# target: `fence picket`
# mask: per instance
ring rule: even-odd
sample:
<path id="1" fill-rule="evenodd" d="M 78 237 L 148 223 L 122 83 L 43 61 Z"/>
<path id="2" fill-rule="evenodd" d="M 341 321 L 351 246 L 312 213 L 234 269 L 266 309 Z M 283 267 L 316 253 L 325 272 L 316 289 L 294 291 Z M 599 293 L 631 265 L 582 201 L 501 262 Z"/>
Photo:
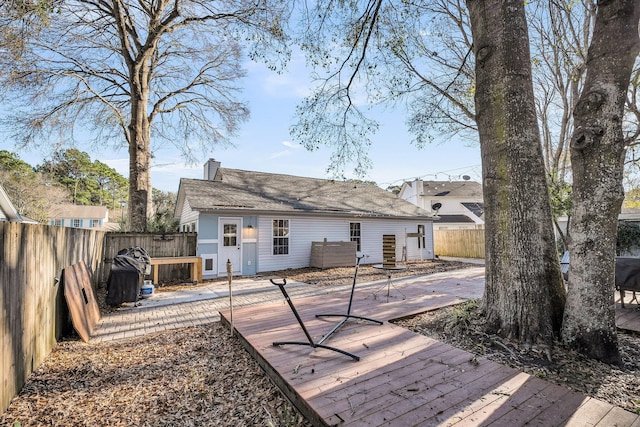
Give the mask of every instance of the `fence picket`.
<path id="1" fill-rule="evenodd" d="M 68 316 L 67 308 L 62 295 L 61 284 L 56 281 L 65 267 L 83 260 L 95 272 L 99 271 L 102 263 L 102 255 L 105 232 L 11 222 L 0 222 L 0 311 L 0 413 L 5 411 L 12 397 L 19 392 L 27 378 L 40 364 L 49 353 L 61 335 Z M 94 273 L 94 287 L 97 281 Z"/>
<path id="2" fill-rule="evenodd" d="M 470 229 L 468 230 L 434 230 L 434 250 L 436 255 L 443 256 L 469 258 L 485 258 L 485 242 L 483 229 Z"/>

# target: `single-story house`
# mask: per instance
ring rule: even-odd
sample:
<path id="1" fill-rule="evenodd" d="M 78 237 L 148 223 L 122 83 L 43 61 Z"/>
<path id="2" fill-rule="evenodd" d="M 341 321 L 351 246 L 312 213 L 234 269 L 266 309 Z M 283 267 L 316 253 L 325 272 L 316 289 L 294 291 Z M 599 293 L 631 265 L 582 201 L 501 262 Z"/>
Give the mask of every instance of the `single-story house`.
<path id="1" fill-rule="evenodd" d="M 410 182 L 404 182 L 398 196 L 436 215 L 434 219 L 434 229 L 484 229 L 484 208 L 482 187 L 480 183 L 468 180 L 458 181 L 425 181 L 418 179 Z"/>
<path id="2" fill-rule="evenodd" d="M 18 212 L 9 198 L 3 187 L 0 184 L 0 221 L 19 222 L 24 222 L 21 216 Z"/>
<path id="3" fill-rule="evenodd" d="M 357 250 L 367 256 L 362 264 L 382 263 L 383 259 L 382 235 L 396 235 L 396 260 L 433 259 L 432 214 L 372 184 L 338 181 L 232 169 L 220 167 L 220 163 L 211 158 L 205 165 L 205 179 L 181 179 L 178 192 L 175 215 L 179 220 L 181 231 L 196 231 L 198 235 L 198 256 L 203 257 L 203 278 L 212 278 L 226 275 L 226 261 L 231 260 L 234 275 L 251 275 L 261 272 L 309 266 L 312 242 L 356 242 Z"/>
<path id="4" fill-rule="evenodd" d="M 108 208 L 104 206 L 93 206 L 67 204 L 55 206 L 51 209 L 48 220 L 49 225 L 75 228 L 96 229 L 108 229 L 107 225 L 108 221 Z"/>

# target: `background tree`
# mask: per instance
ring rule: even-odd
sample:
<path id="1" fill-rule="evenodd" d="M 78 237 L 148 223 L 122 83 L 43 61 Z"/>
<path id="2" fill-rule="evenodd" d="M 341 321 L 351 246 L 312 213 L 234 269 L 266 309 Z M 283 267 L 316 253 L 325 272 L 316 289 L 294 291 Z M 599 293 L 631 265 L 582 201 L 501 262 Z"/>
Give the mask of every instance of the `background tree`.
<path id="1" fill-rule="evenodd" d="M 552 215 L 556 231 L 561 238 L 566 250 L 569 242 L 568 228 L 559 227 L 558 218 L 566 216 L 570 224 L 571 192 L 571 169 L 569 151 L 569 143 L 573 129 L 573 113 L 585 76 L 588 45 L 591 39 L 596 6 L 594 0 L 583 0 L 579 2 L 568 0 L 556 0 L 542 4 L 531 3 L 527 8 L 527 15 L 530 29 L 534 88 L 536 108 L 552 207 Z"/>
<path id="2" fill-rule="evenodd" d="M 38 14 L 32 14 L 28 31 L 22 33 L 22 56 L 0 55 L 0 65 L 6 70 L 0 85 L 10 91 L 8 99 L 15 99 L 13 113 L 3 123 L 13 127 L 16 140 L 23 144 L 46 143 L 51 137 L 66 141 L 80 138 L 120 146 L 124 144 L 129 148 L 129 195 L 128 216 L 131 229 L 141 231 L 145 229 L 152 198 L 150 171 L 152 152 L 164 143 L 172 144 L 186 159 L 194 159 L 196 153 L 228 141 L 248 115 L 248 107 L 236 99 L 239 91 L 237 84 L 244 75 L 241 65 L 244 44 L 250 58 L 265 60 L 274 68 L 288 55 L 283 27 L 287 17 L 287 2 L 283 0 L 140 0 L 59 0 L 50 19 Z M 4 34 L 18 34 L 26 21 L 4 12 L 0 19 L 8 29 Z"/>
<path id="3" fill-rule="evenodd" d="M 574 112 L 575 128 L 571 140 L 571 157 L 573 172 L 573 194 L 570 250 L 569 293 L 562 332 L 563 342 L 595 358 L 611 363 L 620 363 L 615 324 L 614 285 L 617 223 L 624 195 L 622 184 L 626 143 L 623 131 L 624 106 L 634 65 L 640 51 L 640 39 L 638 35 L 638 25 L 640 21 L 640 0 L 621 0 L 613 2 L 600 2 L 597 8 L 595 25 L 586 63 L 587 72 L 584 86 Z"/>
<path id="4" fill-rule="evenodd" d="M 636 222 L 620 221 L 617 228 L 616 249 L 616 255 L 621 256 L 634 256 L 640 247 L 640 227 Z"/>
<path id="5" fill-rule="evenodd" d="M 630 208 L 640 208 L 640 177 L 635 174 L 626 173 L 624 178 L 625 198 L 623 203 L 623 207 Z"/>
<path id="6" fill-rule="evenodd" d="M 446 139 L 456 135 L 477 140 L 473 101 L 474 82 L 472 65 L 470 61 L 471 43 L 467 13 L 457 0 L 418 1 L 414 2 L 384 2 L 380 0 L 356 2 L 319 1 L 305 14 L 304 31 L 299 37 L 299 42 L 317 72 L 316 79 L 320 82 L 311 96 L 305 99 L 297 108 L 297 122 L 291 127 L 292 135 L 307 148 L 313 150 L 323 144 L 335 148 L 329 171 L 337 176 L 342 175 L 345 168 L 352 166 L 357 175 L 363 175 L 371 164 L 367 152 L 371 135 L 377 131 L 379 123 L 372 118 L 377 106 L 406 107 L 408 127 L 415 137 L 414 142 L 419 148 L 436 139 Z"/>
<path id="7" fill-rule="evenodd" d="M 49 182 L 45 176 L 35 171 L 33 167 L 20 159 L 18 155 L 3 149 L 0 153 L 0 183 L 6 191 L 12 202 L 20 214 L 43 223 L 47 221 L 51 208 L 56 205 L 69 202 L 69 194 L 62 186 Z"/>
<path id="8" fill-rule="evenodd" d="M 97 185 L 97 191 L 91 196 L 91 205 L 109 206 L 113 209 L 120 206 L 120 202 L 127 202 L 128 198 L 128 180 L 125 178 L 114 169 L 103 163 L 98 160 L 94 160 L 92 167 L 91 175 Z"/>
<path id="9" fill-rule="evenodd" d="M 82 205 L 109 206 L 113 209 L 122 202 L 127 202 L 127 196 L 128 180 L 121 175 L 114 169 L 98 160 L 92 161 L 88 153 L 76 149 L 56 150 L 50 159 L 37 166 L 37 170 L 46 175 L 48 179 L 65 187 L 72 196 L 72 203 Z"/>
<path id="10" fill-rule="evenodd" d="M 51 159 L 38 166 L 38 170 L 48 175 L 54 180 L 66 188 L 69 193 L 72 197 L 72 203 L 82 205 L 91 205 L 91 194 L 96 192 L 97 188 L 96 182 L 92 180 L 92 176 L 93 164 L 88 153 L 75 149 L 54 151 Z"/>
<path id="11" fill-rule="evenodd" d="M 175 218 L 174 213 L 177 197 L 177 193 L 159 191 L 161 190 L 154 189 L 153 194 L 154 214 L 149 220 L 148 228 L 150 232 L 163 233 L 172 233 L 178 231 L 179 221 Z"/>
<path id="12" fill-rule="evenodd" d="M 640 151 L 638 147 L 640 144 L 640 64 L 637 60 L 630 79 L 630 86 L 626 96 L 625 109 L 625 115 L 623 123 L 623 131 L 626 145 L 628 148 L 626 158 L 626 166 L 633 166 L 630 169 L 637 173 L 640 168 Z"/>
<path id="13" fill-rule="evenodd" d="M 387 191 L 392 192 L 392 193 L 397 195 L 399 194 L 402 187 L 401 185 L 389 185 L 386 189 Z"/>

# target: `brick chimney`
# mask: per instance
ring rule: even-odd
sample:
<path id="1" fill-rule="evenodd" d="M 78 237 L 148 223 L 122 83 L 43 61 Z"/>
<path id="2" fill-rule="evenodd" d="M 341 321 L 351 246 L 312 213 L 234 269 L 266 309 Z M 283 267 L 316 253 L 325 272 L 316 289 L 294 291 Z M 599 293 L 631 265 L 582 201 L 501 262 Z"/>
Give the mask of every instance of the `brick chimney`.
<path id="1" fill-rule="evenodd" d="M 213 181 L 215 178 L 218 169 L 221 165 L 221 162 L 214 160 L 216 159 L 210 158 L 204 165 L 204 179 Z"/>

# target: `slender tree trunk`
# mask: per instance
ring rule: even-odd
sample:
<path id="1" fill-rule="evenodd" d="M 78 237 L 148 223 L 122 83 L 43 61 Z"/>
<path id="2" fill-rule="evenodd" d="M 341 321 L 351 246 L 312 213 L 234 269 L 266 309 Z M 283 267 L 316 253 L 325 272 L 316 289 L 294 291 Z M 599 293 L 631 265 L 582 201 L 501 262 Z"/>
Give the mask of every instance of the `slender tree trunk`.
<path id="1" fill-rule="evenodd" d="M 483 166 L 483 182 L 486 222 L 486 284 L 483 302 L 490 328 L 504 336 L 529 344 L 540 343 L 549 345 L 560 331 L 565 295 L 552 227 L 551 212 L 539 132 L 536 118 L 531 71 L 528 34 L 523 2 L 519 0 L 468 0 L 476 61 L 476 89 L 475 100 Z"/>
<path id="2" fill-rule="evenodd" d="M 570 249 L 569 291 L 562 332 L 563 341 L 572 347 L 606 363 L 620 363 L 615 324 L 614 286 L 617 219 L 624 196 L 622 184 L 625 149 L 622 130 L 624 104 L 633 66 L 639 51 L 638 26 L 640 19 L 640 0 L 599 1 L 592 42 L 588 53 L 586 82 L 574 113 L 575 129 L 571 142 L 571 156 L 573 168 L 573 200 Z"/>

